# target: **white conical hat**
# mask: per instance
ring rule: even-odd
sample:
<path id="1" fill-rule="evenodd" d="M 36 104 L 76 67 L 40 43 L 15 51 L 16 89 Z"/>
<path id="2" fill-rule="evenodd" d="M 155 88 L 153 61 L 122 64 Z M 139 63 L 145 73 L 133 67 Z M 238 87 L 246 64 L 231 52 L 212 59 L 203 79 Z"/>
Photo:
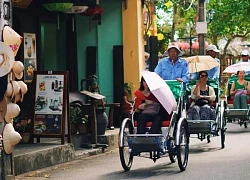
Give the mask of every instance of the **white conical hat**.
<path id="1" fill-rule="evenodd" d="M 17 53 L 23 38 L 17 33 L 9 26 L 4 26 L 3 31 L 3 40 L 6 45 L 10 46 L 10 47 L 13 51 L 15 57 Z"/>
<path id="2" fill-rule="evenodd" d="M 19 133 L 15 131 L 13 125 L 10 123 L 9 123 L 5 125 L 3 132 L 3 147 L 6 154 L 11 154 L 13 152 L 14 148 L 15 145 L 19 143 L 22 138 Z"/>
<path id="3" fill-rule="evenodd" d="M 22 81 L 17 81 L 20 88 L 21 94 L 21 99 L 20 99 L 22 103 L 24 95 L 27 93 L 28 89 L 26 84 Z"/>
<path id="4" fill-rule="evenodd" d="M 0 40 L 0 77 L 4 76 L 10 72 L 12 67 L 13 67 L 14 59 L 14 54 L 10 47 L 2 42 Z"/>
<path id="5" fill-rule="evenodd" d="M 18 79 L 22 79 L 23 75 L 24 67 L 23 63 L 20 61 L 14 61 L 13 68 L 12 69 L 16 78 Z"/>
<path id="6" fill-rule="evenodd" d="M 7 123 L 11 123 L 13 118 L 17 117 L 18 116 L 20 112 L 20 108 L 17 104 L 13 103 L 9 103 L 8 105 L 7 103 L 7 111 L 5 116 L 5 120 Z"/>

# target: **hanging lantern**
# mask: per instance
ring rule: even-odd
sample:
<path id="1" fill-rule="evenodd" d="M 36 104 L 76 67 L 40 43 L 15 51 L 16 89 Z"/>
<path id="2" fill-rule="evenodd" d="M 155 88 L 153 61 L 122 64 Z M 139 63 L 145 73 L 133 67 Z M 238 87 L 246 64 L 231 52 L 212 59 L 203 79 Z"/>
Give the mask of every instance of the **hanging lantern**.
<path id="1" fill-rule="evenodd" d="M 185 50 L 185 49 L 189 49 L 190 47 L 189 43 L 185 42 L 184 42 L 182 46 L 182 49 Z"/>
<path id="2" fill-rule="evenodd" d="M 157 36 L 158 41 L 159 40 L 163 40 L 164 39 L 164 35 L 162 33 L 158 33 Z"/>
<path id="3" fill-rule="evenodd" d="M 197 50 L 199 49 L 199 43 L 198 42 L 194 42 L 192 45 L 192 49 Z"/>
<path id="4" fill-rule="evenodd" d="M 205 48 L 207 48 L 209 44 L 206 40 L 205 43 Z"/>
<path id="5" fill-rule="evenodd" d="M 71 7 L 72 9 L 73 3 L 49 3 L 47 4 L 43 4 L 42 6 L 48 10 L 51 11 L 61 11 L 63 12 L 69 10 Z"/>

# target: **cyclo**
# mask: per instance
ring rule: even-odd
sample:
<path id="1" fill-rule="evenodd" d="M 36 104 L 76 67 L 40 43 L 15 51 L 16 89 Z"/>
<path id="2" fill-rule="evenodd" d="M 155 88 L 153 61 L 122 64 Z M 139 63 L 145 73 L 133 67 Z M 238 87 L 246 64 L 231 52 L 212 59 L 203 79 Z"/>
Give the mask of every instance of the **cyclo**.
<path id="1" fill-rule="evenodd" d="M 238 109 L 234 108 L 233 103 L 233 99 L 231 95 L 230 96 L 230 91 L 232 84 L 232 83 L 236 81 L 238 77 L 236 75 L 232 75 L 234 76 L 229 77 L 227 82 L 226 85 L 225 96 L 225 100 L 223 100 L 223 103 L 222 103 L 225 109 L 224 118 L 225 119 L 230 123 L 237 120 L 240 126 L 244 125 L 244 126 L 246 129 L 249 122 L 250 113 L 250 109 L 248 108 L 246 109 Z M 249 82 L 250 80 L 250 76 L 245 74 L 244 79 Z M 249 108 L 250 102 L 249 99 L 247 102 Z"/>
<path id="2" fill-rule="evenodd" d="M 207 142 L 210 143 L 211 139 L 211 137 L 216 136 L 220 136 L 221 142 L 221 147 L 224 148 L 225 146 L 225 141 L 226 123 L 226 119 L 224 118 L 225 114 L 225 110 L 224 101 L 220 102 L 220 95 L 219 97 L 220 92 L 219 81 L 215 80 L 209 79 L 206 84 L 214 88 L 216 96 L 216 100 L 212 103 L 211 108 L 214 108 L 216 113 L 216 119 L 214 120 L 209 119 L 205 120 L 196 120 L 188 119 L 188 123 L 190 135 L 195 134 L 196 134 L 198 138 L 202 141 L 207 138 Z M 192 86 L 196 84 L 196 80 L 190 80 L 187 86 L 187 95 L 190 95 L 191 93 Z M 191 104 L 192 101 L 195 101 L 188 96 L 187 104 Z"/>
<path id="3" fill-rule="evenodd" d="M 120 128 L 119 139 L 119 151 L 120 159 L 122 166 L 125 171 L 129 171 L 132 165 L 134 156 L 149 158 L 156 162 L 157 159 L 168 156 L 172 163 L 176 162 L 176 158 L 177 158 L 179 169 L 183 172 L 186 168 L 188 163 L 189 147 L 189 136 L 187 120 L 183 115 L 185 114 L 184 101 L 184 97 L 183 84 L 179 82 L 175 81 L 166 81 L 167 85 L 171 88 L 177 102 L 177 110 L 172 112 L 162 123 L 162 134 L 137 134 L 137 122 L 134 118 L 134 113 L 132 114 L 132 118 L 125 118 L 122 123 Z M 152 122 L 148 122 L 145 128 L 149 130 L 151 126 Z"/>

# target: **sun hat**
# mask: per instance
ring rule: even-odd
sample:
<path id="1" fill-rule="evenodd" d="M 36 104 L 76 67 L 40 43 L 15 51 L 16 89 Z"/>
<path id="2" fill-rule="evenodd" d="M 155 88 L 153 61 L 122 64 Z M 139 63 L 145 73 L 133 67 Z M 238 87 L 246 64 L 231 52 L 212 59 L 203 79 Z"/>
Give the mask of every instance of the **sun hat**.
<path id="1" fill-rule="evenodd" d="M 20 108 L 17 104 L 13 103 L 9 103 L 8 105 L 7 103 L 7 111 L 5 116 L 5 120 L 7 123 L 11 123 L 13 119 L 14 118 L 18 116 L 20 112 Z"/>
<path id="2" fill-rule="evenodd" d="M 7 103 L 5 97 L 4 98 L 0 100 L 0 122 L 3 122 L 4 117 L 5 119 L 7 108 Z"/>
<path id="3" fill-rule="evenodd" d="M 20 88 L 21 95 L 21 99 L 20 99 L 22 103 L 25 94 L 27 93 L 28 89 L 26 84 L 22 81 L 17 81 L 18 84 Z"/>
<path id="4" fill-rule="evenodd" d="M 249 54 L 248 50 L 243 50 L 241 53 L 241 55 L 249 56 Z"/>
<path id="5" fill-rule="evenodd" d="M 182 52 L 179 47 L 177 43 L 173 42 L 169 44 L 168 48 L 164 53 L 164 55 L 169 56 L 169 55 L 168 51 L 172 48 L 175 48 L 178 52 L 178 56 L 181 56 L 182 54 Z"/>
<path id="6" fill-rule="evenodd" d="M 1 77 L 7 74 L 11 71 L 12 66 L 13 68 L 14 58 L 14 54 L 10 47 L 7 45 L 0 41 L 0 77 Z"/>
<path id="7" fill-rule="evenodd" d="M 13 152 L 14 148 L 15 145 L 19 143 L 22 138 L 20 134 L 14 130 L 14 128 L 12 124 L 13 123 L 9 123 L 5 125 L 3 132 L 3 147 L 6 154 L 11 154 Z"/>
<path id="8" fill-rule="evenodd" d="M 20 61 L 15 61 L 13 65 L 13 69 L 12 67 L 15 77 L 18 79 L 22 79 L 23 75 L 24 67 L 23 63 Z"/>
<path id="9" fill-rule="evenodd" d="M 6 25 L 5 27 L 4 25 L 3 32 L 3 41 L 6 45 L 10 46 L 10 47 L 14 53 L 14 55 L 15 57 L 17 53 L 21 43 L 23 39 L 19 34 L 14 31 L 11 27 Z"/>
<path id="10" fill-rule="evenodd" d="M 220 52 L 218 48 L 217 50 L 217 47 L 214 45 L 210 45 L 206 48 L 206 52 L 211 51 L 213 51 L 217 53 Z"/>

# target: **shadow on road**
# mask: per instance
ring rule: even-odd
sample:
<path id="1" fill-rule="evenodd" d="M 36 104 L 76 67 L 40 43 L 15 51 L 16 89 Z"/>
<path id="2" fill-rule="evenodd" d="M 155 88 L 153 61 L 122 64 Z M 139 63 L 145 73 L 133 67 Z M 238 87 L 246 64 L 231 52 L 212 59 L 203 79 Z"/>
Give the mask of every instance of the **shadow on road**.
<path id="1" fill-rule="evenodd" d="M 99 179 L 112 179 L 112 177 L 119 177 L 119 179 L 149 179 L 150 177 L 154 177 L 156 180 L 158 175 L 159 176 L 166 175 L 166 176 L 171 175 L 182 173 L 179 171 L 178 167 L 177 167 L 172 163 L 168 163 L 166 164 L 161 164 L 153 166 L 146 168 L 139 168 L 133 169 L 133 166 L 132 166 L 130 171 L 124 172 L 126 171 L 120 171 L 109 173 L 104 175 Z"/>
<path id="2" fill-rule="evenodd" d="M 209 147 L 205 147 L 201 145 L 202 146 L 198 146 L 194 147 L 193 145 L 192 149 L 191 147 L 189 151 L 190 154 L 194 154 L 208 152 L 214 152 L 222 149 L 220 148 L 222 147 L 215 147 L 217 148 Z"/>

